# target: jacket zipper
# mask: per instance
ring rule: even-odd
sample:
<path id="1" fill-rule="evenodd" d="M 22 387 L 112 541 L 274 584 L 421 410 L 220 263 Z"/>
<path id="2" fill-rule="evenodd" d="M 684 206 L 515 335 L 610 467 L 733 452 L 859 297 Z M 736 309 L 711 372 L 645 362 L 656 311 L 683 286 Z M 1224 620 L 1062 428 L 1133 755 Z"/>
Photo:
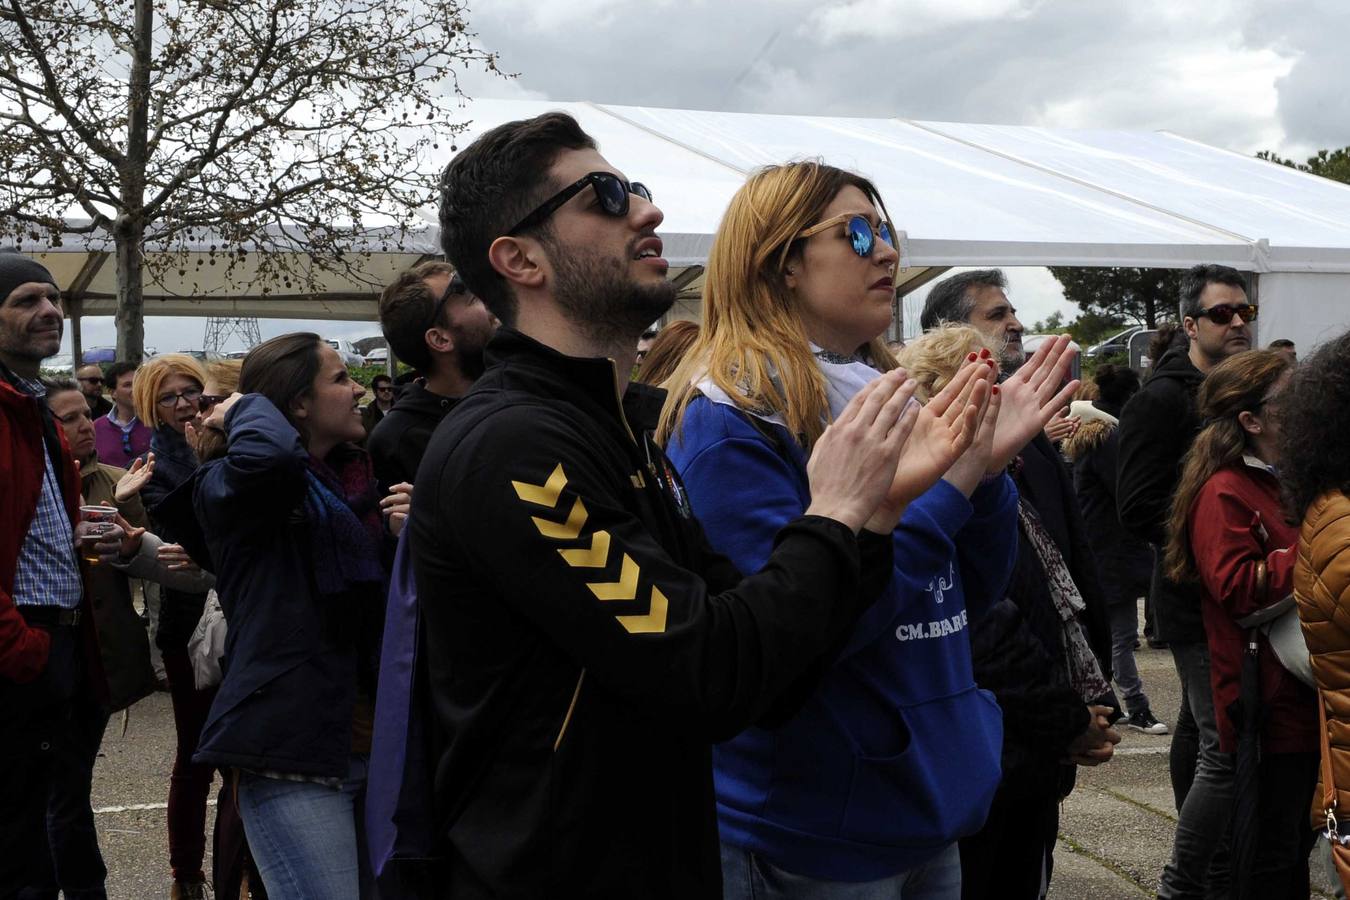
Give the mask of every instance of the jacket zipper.
<path id="1" fill-rule="evenodd" d="M 614 378 L 611 382 L 616 400 L 620 421 L 624 424 L 625 430 L 635 446 L 639 446 L 639 442 L 633 433 L 624 413 L 622 396 L 619 391 L 618 384 L 617 363 L 613 358 L 609 358 L 613 371 Z"/>
<path id="2" fill-rule="evenodd" d="M 557 752 L 563 740 L 565 734 L 570 724 L 580 693 L 586 670 L 583 668 L 580 673 L 570 702 L 559 732 L 553 746 L 553 752 Z"/>

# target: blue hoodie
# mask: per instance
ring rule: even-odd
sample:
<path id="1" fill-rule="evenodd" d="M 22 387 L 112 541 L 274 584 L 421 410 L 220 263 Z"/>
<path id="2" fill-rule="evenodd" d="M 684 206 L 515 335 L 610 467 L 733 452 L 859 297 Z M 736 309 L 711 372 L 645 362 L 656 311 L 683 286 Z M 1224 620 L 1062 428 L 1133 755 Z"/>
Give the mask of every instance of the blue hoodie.
<path id="1" fill-rule="evenodd" d="M 1000 779 L 1001 713 L 991 694 L 975 686 L 967 620 L 1002 598 L 1017 550 L 1017 495 L 1010 478 L 1003 476 L 978 488 L 971 500 L 943 480 L 911 504 L 894 534 L 896 567 L 886 591 L 859 621 L 847 644 L 795 716 L 775 729 L 752 728 L 714 750 L 714 770 L 721 840 L 761 855 L 785 870 L 819 879 L 857 882 L 891 877 L 925 863 L 959 838 L 975 833 L 983 824 Z M 775 533 L 810 504 L 805 455 L 783 427 L 751 420 L 737 409 L 699 397 L 688 406 L 681 429 L 667 448 L 712 544 L 745 571 L 757 571 L 769 557 Z"/>

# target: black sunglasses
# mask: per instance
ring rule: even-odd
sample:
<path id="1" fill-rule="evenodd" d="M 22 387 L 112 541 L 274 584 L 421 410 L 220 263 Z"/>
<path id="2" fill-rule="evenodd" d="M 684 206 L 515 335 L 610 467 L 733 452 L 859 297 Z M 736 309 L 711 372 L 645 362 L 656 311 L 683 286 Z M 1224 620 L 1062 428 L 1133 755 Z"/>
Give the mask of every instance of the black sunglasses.
<path id="1" fill-rule="evenodd" d="M 443 309 L 451 297 L 468 293 L 467 285 L 456 272 L 450 279 L 445 290 L 433 309 L 432 313 L 423 331 L 437 326 Z"/>
<path id="2" fill-rule="evenodd" d="M 560 191 L 526 216 L 506 232 L 506 236 L 513 236 L 544 221 L 563 205 L 589 185 L 594 189 L 599 207 L 605 214 L 616 217 L 626 216 L 629 210 L 629 194 L 635 194 L 648 202 L 652 202 L 652 194 L 646 186 L 638 182 L 628 182 L 609 172 L 592 172 Z"/>
<path id="3" fill-rule="evenodd" d="M 1200 317 L 1206 317 L 1216 324 L 1221 325 L 1228 325 L 1235 315 L 1240 316 L 1247 323 L 1256 321 L 1258 313 L 1257 306 L 1250 304 L 1216 304 L 1215 306 L 1200 310 L 1196 315 Z"/>
<path id="4" fill-rule="evenodd" d="M 223 402 L 228 399 L 228 395 L 215 395 L 202 393 L 198 400 L 198 408 L 201 413 L 207 413 L 216 405 Z"/>

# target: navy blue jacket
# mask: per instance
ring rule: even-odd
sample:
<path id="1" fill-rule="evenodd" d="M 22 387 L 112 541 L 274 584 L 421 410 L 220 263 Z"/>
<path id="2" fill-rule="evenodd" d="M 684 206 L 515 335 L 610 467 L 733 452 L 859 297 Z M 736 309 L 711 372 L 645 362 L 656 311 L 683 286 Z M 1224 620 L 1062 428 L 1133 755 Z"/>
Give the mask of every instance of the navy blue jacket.
<path id="1" fill-rule="evenodd" d="M 169 514 L 162 505 L 174 490 L 191 479 L 198 466 L 198 458 L 184 436 L 169 425 L 163 423 L 153 432 L 149 450 L 155 455 L 155 471 L 140 493 L 155 533 L 166 541 L 177 542 L 181 540 L 176 517 Z M 160 614 L 154 638 L 157 646 L 163 650 L 185 647 L 204 610 L 206 594 L 180 591 L 164 588 Z"/>
<path id="2" fill-rule="evenodd" d="M 340 778 L 348 772 L 359 663 L 379 640 L 379 629 L 367 627 L 373 613 L 383 612 L 383 591 L 323 598 L 316 589 L 308 549 L 308 530 L 303 512 L 308 455 L 297 432 L 265 397 L 247 394 L 225 415 L 229 449 L 223 458 L 203 465 L 186 488 L 192 490 L 192 504 L 215 569 L 217 590 L 229 625 L 223 663 L 224 679 L 210 710 L 194 760 L 200 763 Z"/>

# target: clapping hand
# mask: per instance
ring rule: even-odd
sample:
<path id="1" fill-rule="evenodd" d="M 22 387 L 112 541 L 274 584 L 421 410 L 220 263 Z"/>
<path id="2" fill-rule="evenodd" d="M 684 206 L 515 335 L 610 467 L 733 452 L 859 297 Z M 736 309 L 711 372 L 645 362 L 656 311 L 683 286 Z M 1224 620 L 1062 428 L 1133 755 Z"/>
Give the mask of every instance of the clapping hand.
<path id="1" fill-rule="evenodd" d="M 1060 335 L 1044 341 L 1031 357 L 1011 376 L 1000 385 L 1001 409 L 994 437 L 989 469 L 990 474 L 1004 469 L 1068 401 L 1079 385 L 1079 380 L 1072 380 L 1059 388 L 1075 353 L 1069 346 L 1071 338 L 1067 335 Z"/>
<path id="2" fill-rule="evenodd" d="M 1081 418 L 1077 416 L 1069 417 L 1067 407 L 1056 413 L 1044 429 L 1047 438 L 1053 443 L 1057 443 L 1073 435 L 1081 423 Z"/>
<path id="3" fill-rule="evenodd" d="M 865 527 L 879 533 L 888 533 L 894 529 L 908 504 L 933 486 L 971 446 L 985 416 L 995 371 L 994 367 L 972 354 L 948 385 L 924 405 L 918 415 L 914 431 L 904 446 L 889 493 Z"/>
<path id="4" fill-rule="evenodd" d="M 116 503 L 123 504 L 139 493 L 152 476 L 155 466 L 155 456 L 153 452 L 148 452 L 144 458 L 138 458 L 133 461 L 127 472 L 117 483 L 114 490 L 114 499 Z"/>
<path id="5" fill-rule="evenodd" d="M 191 558 L 180 544 L 164 544 L 157 548 L 157 558 L 168 570 L 175 571 L 200 572 L 200 568 Z"/>

